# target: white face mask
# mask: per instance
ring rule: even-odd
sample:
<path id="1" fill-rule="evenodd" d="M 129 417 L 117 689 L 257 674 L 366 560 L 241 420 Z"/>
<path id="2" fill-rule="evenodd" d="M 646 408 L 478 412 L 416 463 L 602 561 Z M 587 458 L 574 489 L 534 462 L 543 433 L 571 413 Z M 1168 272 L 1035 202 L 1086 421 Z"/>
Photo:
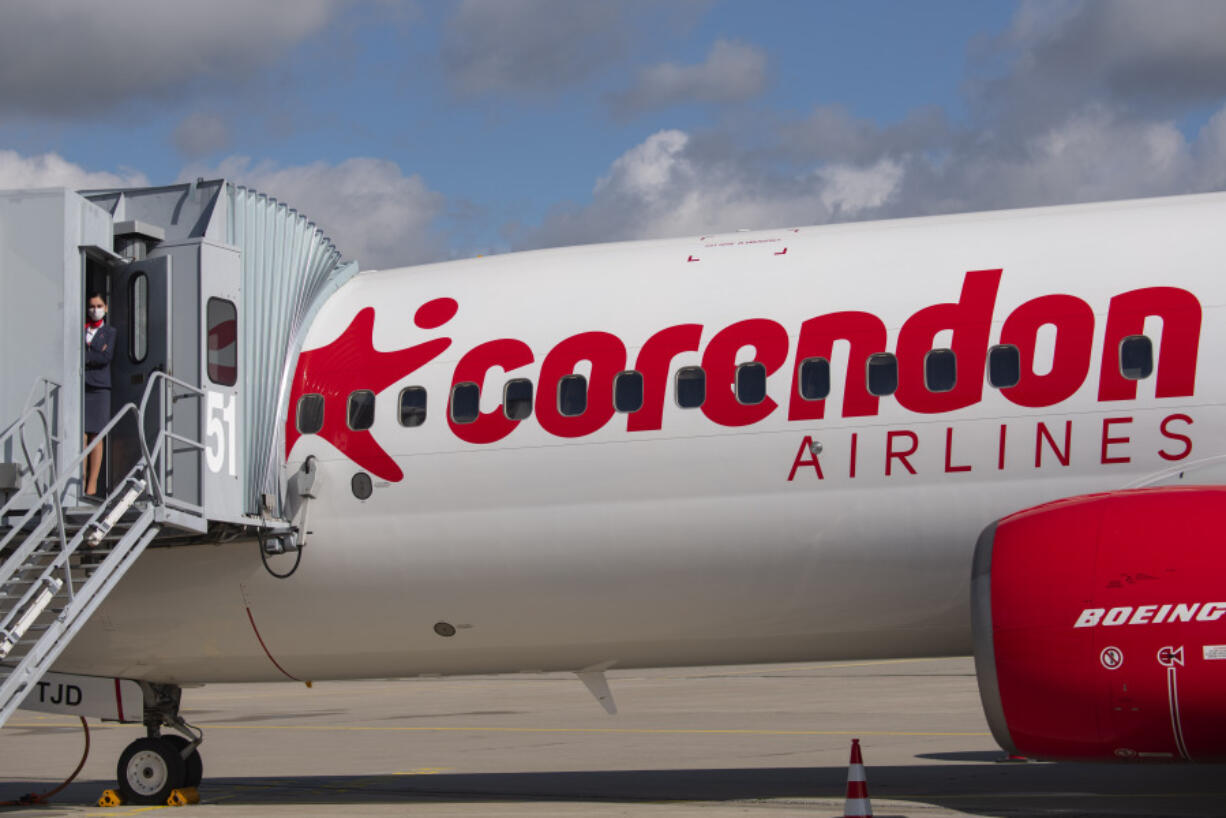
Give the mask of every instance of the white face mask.
<path id="1" fill-rule="evenodd" d="M 103 307 L 91 307 L 89 310 L 89 314 L 91 321 L 100 321 L 106 316 L 106 309 Z"/>

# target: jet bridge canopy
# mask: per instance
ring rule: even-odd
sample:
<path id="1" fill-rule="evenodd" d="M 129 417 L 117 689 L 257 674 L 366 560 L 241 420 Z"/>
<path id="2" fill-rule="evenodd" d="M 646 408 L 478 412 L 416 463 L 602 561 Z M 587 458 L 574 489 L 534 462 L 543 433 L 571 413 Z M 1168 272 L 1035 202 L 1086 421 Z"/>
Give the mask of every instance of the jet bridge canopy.
<path id="1" fill-rule="evenodd" d="M 173 432 L 205 443 L 205 451 L 176 449 L 172 468 L 175 493 L 197 496 L 209 520 L 241 522 L 252 515 L 280 516 L 284 416 L 295 359 L 311 317 L 323 300 L 357 271 L 356 262 L 343 262 L 337 248 L 307 217 L 278 200 L 223 179 L 202 180 L 163 187 L 82 191 L 53 190 L 0 192 L 0 427 L 21 415 L 28 396 L 41 378 L 58 385 L 57 438 L 68 445 L 58 457 L 71 462 L 82 441 L 82 324 L 88 292 L 101 289 L 109 293 L 109 315 L 118 332 L 113 368 L 113 410 L 141 397 L 153 374 L 160 371 L 204 390 L 204 399 L 174 406 Z M 107 442 L 111 474 L 123 474 L 134 453 L 118 439 Z M 16 463 L 19 452 L 0 452 L 0 463 Z M 0 492 L 6 485 L 0 468 Z"/>

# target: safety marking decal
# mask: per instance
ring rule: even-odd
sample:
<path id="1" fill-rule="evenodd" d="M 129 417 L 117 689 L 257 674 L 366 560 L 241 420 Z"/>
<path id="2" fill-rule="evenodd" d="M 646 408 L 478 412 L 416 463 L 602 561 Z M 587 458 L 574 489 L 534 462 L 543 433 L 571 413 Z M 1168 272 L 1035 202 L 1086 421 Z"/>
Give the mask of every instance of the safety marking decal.
<path id="1" fill-rule="evenodd" d="M 1100 661 L 1104 668 L 1111 670 L 1115 670 L 1122 666 L 1124 659 L 1122 650 L 1117 647 L 1110 646 L 1103 649 L 1100 655 Z"/>
<path id="2" fill-rule="evenodd" d="M 1226 645 L 1203 645 L 1203 660 L 1226 660 Z"/>
<path id="3" fill-rule="evenodd" d="M 1169 646 L 1165 646 L 1158 651 L 1157 658 L 1161 665 L 1168 668 L 1173 668 L 1177 665 L 1184 666 L 1184 650 L 1182 646 L 1177 647 Z"/>

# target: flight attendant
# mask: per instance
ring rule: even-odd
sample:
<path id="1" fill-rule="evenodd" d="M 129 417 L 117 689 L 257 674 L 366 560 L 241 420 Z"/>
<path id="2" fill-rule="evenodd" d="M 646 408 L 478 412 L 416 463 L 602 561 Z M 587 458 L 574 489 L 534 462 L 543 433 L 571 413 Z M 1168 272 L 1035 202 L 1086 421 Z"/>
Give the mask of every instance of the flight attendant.
<path id="1" fill-rule="evenodd" d="M 84 430 L 85 434 L 85 445 L 89 445 L 111 419 L 111 367 L 117 330 L 106 323 L 107 305 L 104 296 L 99 292 L 89 296 L 87 303 L 88 318 L 85 324 Z M 101 469 L 104 447 L 100 443 L 88 456 L 86 466 L 86 478 L 85 495 L 96 495 L 98 480 Z"/>

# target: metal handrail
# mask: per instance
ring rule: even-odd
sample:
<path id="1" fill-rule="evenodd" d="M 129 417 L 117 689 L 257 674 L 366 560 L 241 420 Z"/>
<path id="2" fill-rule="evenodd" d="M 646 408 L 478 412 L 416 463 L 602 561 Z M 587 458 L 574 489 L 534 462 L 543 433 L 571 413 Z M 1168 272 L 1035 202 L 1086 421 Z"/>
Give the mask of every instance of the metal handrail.
<path id="1" fill-rule="evenodd" d="M 18 435 L 25 458 L 32 475 L 32 479 L 36 493 L 41 497 L 43 492 L 36 475 L 31 454 L 25 436 L 27 427 L 23 424 Z M 57 524 L 56 530 L 62 550 L 67 549 L 67 544 L 62 505 L 57 495 L 54 505 Z M 51 442 L 50 425 L 44 410 L 41 406 L 35 414 L 41 422 L 44 440 L 50 450 Z M 56 471 L 56 459 L 53 453 L 49 452 L 49 457 L 45 459 L 49 464 L 51 483 L 58 482 Z"/>
<path id="2" fill-rule="evenodd" d="M 34 475 L 40 470 L 35 464 L 24 437 L 27 424 L 37 415 L 41 415 L 46 449 L 43 462 L 56 460 L 55 447 L 62 442 L 59 437 L 51 433 L 51 427 L 55 425 L 48 422 L 44 410 L 50 404 L 52 399 L 62 388 L 59 384 L 44 377 L 40 377 L 30 391 L 25 402 L 21 415 L 0 433 L 0 451 L 15 442 L 19 445 L 25 458 L 27 471 Z M 35 488 L 37 493 L 42 493 L 36 479 Z M 41 398 L 35 399 L 41 389 Z"/>
<path id="3" fill-rule="evenodd" d="M 166 416 L 158 418 L 157 442 L 150 451 L 144 420 L 149 410 L 149 401 L 155 390 L 154 383 L 158 382 L 164 406 L 168 405 L 170 387 L 177 386 L 199 397 L 205 395 L 201 389 L 164 373 L 156 372 L 151 377 L 139 406 L 131 402 L 124 404 L 62 473 L 55 475 L 55 464 L 49 460 L 37 464 L 29 463 L 32 473 L 37 475 L 49 467 L 52 471 L 50 485 L 38 492 L 38 498 L 0 540 L 0 548 L 6 547 L 28 524 L 40 507 L 52 506 L 61 552 L 71 550 L 67 541 L 63 499 L 64 492 L 77 477 L 81 467 L 92 452 L 103 443 L 114 428 L 131 416 L 137 426 L 137 436 L 142 458 L 120 483 L 124 483 L 143 468 L 149 479 L 148 488 L 156 504 L 163 505 L 174 498 L 168 496 L 159 477 L 158 465 L 165 459 L 165 438 L 171 436 L 204 452 L 203 442 L 189 440 L 169 431 Z M 29 411 L 11 428 L 18 432 L 27 460 L 31 459 L 24 438 L 24 426 L 37 415 L 49 440 L 49 422 L 43 407 L 37 406 Z M 33 537 L 13 552 L 0 568 L 0 576 L 6 575 L 27 558 L 37 545 Z M 13 511 L 21 496 L 19 492 L 0 508 L 0 518 Z M 177 500 L 174 505 L 184 510 L 199 513 L 203 507 Z"/>
<path id="4" fill-rule="evenodd" d="M 26 420 L 36 407 L 35 397 L 41 386 L 42 394 L 41 402 L 45 403 L 49 400 L 52 393 L 63 389 L 60 384 L 45 377 L 40 376 L 30 390 L 26 400 L 20 417 L 0 432 L 0 443 L 16 432 L 17 428 Z"/>
<path id="5" fill-rule="evenodd" d="M 92 451 L 104 441 L 106 435 L 122 420 L 131 412 L 139 419 L 137 406 L 133 402 L 124 405 L 116 415 L 107 423 L 90 444 L 83 449 L 81 453 L 59 477 L 55 479 L 51 485 L 39 495 L 40 503 L 55 502 L 58 507 L 61 503 L 60 494 L 76 476 L 77 471 Z M 12 506 L 16 504 L 18 497 L 14 497 L 0 509 L 0 517 L 10 512 Z"/>
<path id="6" fill-rule="evenodd" d="M 206 394 L 201 388 L 161 371 L 155 371 L 150 377 L 139 407 L 139 415 L 142 419 L 147 414 L 149 401 L 154 391 L 153 387 L 155 382 L 161 383 L 160 394 L 163 417 L 159 419 L 159 429 L 156 442 L 151 451 L 148 445 L 144 423 L 139 423 L 138 436 L 143 456 L 150 466 L 150 475 L 155 497 L 160 504 L 166 503 L 168 499 L 163 485 L 166 454 L 164 448 L 165 440 L 170 437 L 195 448 L 203 454 L 205 447 L 203 441 L 187 439 L 171 431 L 166 422 L 167 407 L 171 404 L 172 388 L 178 386 L 189 393 L 188 397 L 201 398 Z M 179 501 L 176 505 L 184 505 L 183 501 Z"/>
<path id="7" fill-rule="evenodd" d="M 0 631 L 10 627 L 13 617 L 26 606 L 40 589 L 40 580 L 50 576 L 56 565 L 54 561 L 45 567 L 37 580 L 32 582 L 17 604 L 13 605 L 0 621 Z M 99 506 L 84 524 L 80 526 L 70 541 L 62 545 L 63 551 L 70 555 L 78 548 L 89 530 L 102 518 L 107 510 L 105 506 Z M 70 565 L 65 559 L 61 564 L 64 574 L 64 583 L 62 588 L 72 600 L 76 595 L 78 587 L 73 578 Z M 5 568 L 18 565 L 25 561 L 23 556 L 19 562 L 18 557 L 23 551 L 27 553 L 37 546 L 36 538 L 32 538 L 28 548 L 24 546 L 5 563 Z M 127 486 L 134 479 L 143 464 L 136 464 L 119 484 Z"/>

